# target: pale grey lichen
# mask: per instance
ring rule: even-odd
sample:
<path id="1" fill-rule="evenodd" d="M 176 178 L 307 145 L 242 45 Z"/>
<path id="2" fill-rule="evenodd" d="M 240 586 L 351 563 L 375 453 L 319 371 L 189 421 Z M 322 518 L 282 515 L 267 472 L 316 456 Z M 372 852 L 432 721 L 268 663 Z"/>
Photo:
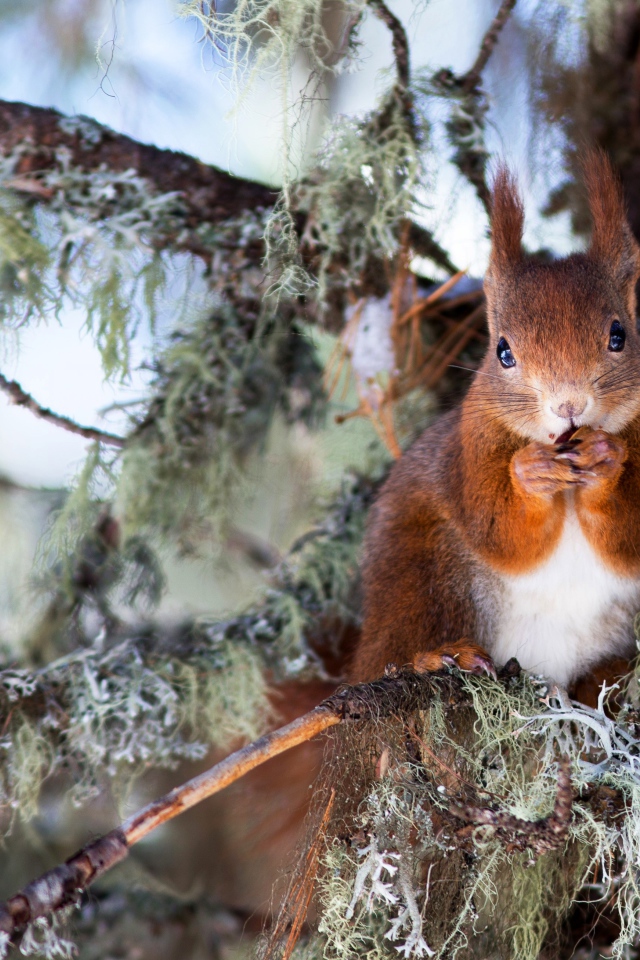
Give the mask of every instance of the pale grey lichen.
<path id="1" fill-rule="evenodd" d="M 59 770 L 73 775 L 72 798 L 78 804 L 97 793 L 107 778 L 124 785 L 148 766 L 173 767 L 180 759 L 200 759 L 212 744 L 225 748 L 236 740 L 251 740 L 261 733 L 272 714 L 267 695 L 266 667 L 274 680 L 323 676 L 321 662 L 311 645 L 321 617 L 332 618 L 346 628 L 359 622 L 356 595 L 357 563 L 365 516 L 373 491 L 371 482 L 354 478 L 345 486 L 322 524 L 307 533 L 275 571 L 262 601 L 240 615 L 221 621 L 202 619 L 169 630 L 150 624 L 139 628 L 106 619 L 98 636 L 84 638 L 88 648 L 80 648 L 34 672 L 9 668 L 0 672 L 0 713 L 5 719 L 0 744 L 0 804 L 27 820 L 36 814 L 42 780 Z"/>
<path id="2" fill-rule="evenodd" d="M 20 953 L 27 957 L 43 957 L 47 960 L 69 960 L 77 954 L 77 949 L 73 941 L 67 939 L 62 933 L 69 919 L 70 910 L 67 909 L 49 918 L 41 917 L 29 923 L 20 939 Z"/>
<path id="3" fill-rule="evenodd" d="M 181 16 L 196 19 L 201 25 L 206 39 L 211 42 L 233 72 L 233 80 L 236 87 L 245 86 L 256 78 L 270 76 L 285 84 L 295 56 L 301 49 L 307 55 L 311 68 L 320 73 L 340 70 L 339 64 L 354 53 L 349 43 L 351 31 L 366 7 L 366 0 L 346 0 L 334 12 L 334 16 L 343 23 L 336 40 L 331 38 L 331 27 L 323 0 L 244 0 L 221 10 L 216 3 L 198 0 L 179 0 L 178 10 Z"/>
<path id="4" fill-rule="evenodd" d="M 638 864 L 640 860 L 637 714 L 629 707 L 614 717 L 607 712 L 605 690 L 596 709 L 569 701 L 564 692 L 538 679 L 523 676 L 498 683 L 462 676 L 452 690 L 445 680 L 433 680 L 431 702 L 407 712 L 389 706 L 380 690 L 380 718 L 340 732 L 320 790 L 342 798 L 326 834 L 319 888 L 320 914 L 317 932 L 299 951 L 302 956 L 332 960 L 366 956 L 372 960 L 386 960 L 399 952 L 408 957 L 496 956 L 535 960 L 554 933 L 589 877 L 589 894 L 617 912 L 621 930 L 612 948 L 614 957 L 626 957 L 640 939 Z M 542 853 L 508 835 L 491 816 L 466 830 L 464 815 L 450 812 L 468 805 L 508 814 L 512 824 L 546 821 L 557 801 L 559 758 L 569 758 L 572 771 L 573 807 L 567 835 L 556 848 Z M 596 800 L 598 787 L 611 788 L 607 802 L 617 795 L 616 813 L 611 814 Z"/>

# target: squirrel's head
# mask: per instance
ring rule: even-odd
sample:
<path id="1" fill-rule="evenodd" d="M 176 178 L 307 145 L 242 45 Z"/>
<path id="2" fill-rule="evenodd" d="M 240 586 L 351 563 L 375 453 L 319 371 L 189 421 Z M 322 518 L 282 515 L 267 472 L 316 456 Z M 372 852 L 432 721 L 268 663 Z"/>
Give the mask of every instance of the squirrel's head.
<path id="1" fill-rule="evenodd" d="M 531 440 L 554 442 L 579 426 L 586 425 L 616 433 L 640 412 L 640 336 L 637 331 L 635 286 L 640 273 L 640 250 L 627 222 L 621 185 L 604 153 L 593 151 L 588 154 L 582 166 L 593 220 L 593 235 L 587 252 L 547 263 L 525 257 L 522 247 L 524 210 L 514 179 L 505 167 L 499 167 L 493 186 L 491 258 L 485 281 L 490 348 L 482 367 L 482 375 L 476 385 L 488 400 L 492 393 L 498 416 L 511 431 Z"/>

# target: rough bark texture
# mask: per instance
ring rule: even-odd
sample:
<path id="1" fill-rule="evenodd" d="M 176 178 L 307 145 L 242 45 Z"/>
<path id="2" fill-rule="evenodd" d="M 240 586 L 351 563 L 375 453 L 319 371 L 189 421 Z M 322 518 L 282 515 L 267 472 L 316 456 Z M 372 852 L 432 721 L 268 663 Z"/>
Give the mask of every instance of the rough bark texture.
<path id="1" fill-rule="evenodd" d="M 19 173 L 26 174 L 48 169 L 57 165 L 55 150 L 64 146 L 70 153 L 73 164 L 87 171 L 95 170 L 103 165 L 116 172 L 132 168 L 152 182 L 160 193 L 179 191 L 188 210 L 186 226 L 194 226 L 203 222 L 217 222 L 241 215 L 249 210 L 273 205 L 278 191 L 268 186 L 238 178 L 185 154 L 140 143 L 88 118 L 69 119 L 54 109 L 46 109 L 23 103 L 0 101 L 0 153 L 5 156 L 26 142 L 37 148 L 34 154 L 26 154 Z M 89 138 L 85 133 L 89 128 L 93 132 Z"/>
<path id="2" fill-rule="evenodd" d="M 0 932 L 13 936 L 16 930 L 22 929 L 30 922 L 77 901 L 83 889 L 118 863 L 127 857 L 129 849 L 125 836 L 120 829 L 116 829 L 88 846 L 61 865 L 30 883 L 19 893 L 0 906 Z"/>

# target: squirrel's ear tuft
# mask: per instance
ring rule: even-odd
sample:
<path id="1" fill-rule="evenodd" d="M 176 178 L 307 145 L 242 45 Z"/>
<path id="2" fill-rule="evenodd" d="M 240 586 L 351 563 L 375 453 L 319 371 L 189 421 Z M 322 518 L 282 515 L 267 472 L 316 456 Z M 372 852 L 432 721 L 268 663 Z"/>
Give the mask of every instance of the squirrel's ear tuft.
<path id="1" fill-rule="evenodd" d="M 635 315 L 635 284 L 640 274 L 640 250 L 628 223 L 622 186 L 606 154 L 601 149 L 594 149 L 587 152 L 582 161 L 583 175 L 593 222 L 593 230 L 589 253 L 612 271 L 614 279 L 624 290 L 631 314 Z"/>
<path id="2" fill-rule="evenodd" d="M 489 273 L 494 276 L 523 258 L 522 239 L 524 224 L 524 208 L 515 178 L 504 164 L 500 164 L 494 177 L 492 193 L 491 232 L 492 244 Z"/>

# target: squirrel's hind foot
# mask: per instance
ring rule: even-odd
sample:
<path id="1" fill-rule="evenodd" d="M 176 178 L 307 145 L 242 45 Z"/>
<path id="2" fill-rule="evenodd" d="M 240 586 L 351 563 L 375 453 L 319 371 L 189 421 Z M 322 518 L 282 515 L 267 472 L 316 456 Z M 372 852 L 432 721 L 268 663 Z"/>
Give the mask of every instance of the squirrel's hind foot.
<path id="1" fill-rule="evenodd" d="M 462 671 L 477 674 L 485 673 L 496 679 L 497 675 L 494 663 L 489 654 L 480 646 L 463 637 L 462 639 L 453 643 L 443 645 L 434 650 L 417 654 L 413 660 L 413 666 L 416 671 L 422 673 L 434 673 L 442 670 L 446 666 L 455 666 Z"/>

